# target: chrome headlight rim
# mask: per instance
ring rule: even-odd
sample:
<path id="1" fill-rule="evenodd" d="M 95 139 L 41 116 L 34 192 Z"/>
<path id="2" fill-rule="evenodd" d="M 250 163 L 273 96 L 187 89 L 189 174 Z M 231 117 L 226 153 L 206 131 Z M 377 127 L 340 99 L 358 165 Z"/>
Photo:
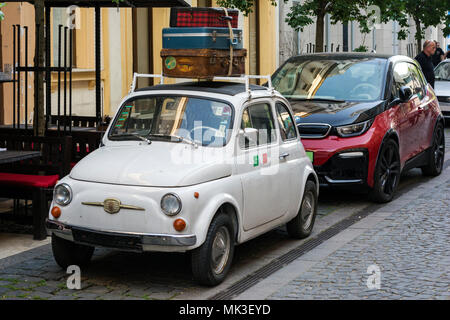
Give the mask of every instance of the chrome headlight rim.
<path id="1" fill-rule="evenodd" d="M 368 131 L 374 121 L 374 119 L 370 119 L 365 121 L 357 123 L 341 126 L 336 127 L 336 131 L 339 136 L 345 138 L 349 137 L 353 137 L 361 135 Z M 362 126 L 362 128 L 358 131 L 351 133 L 343 133 L 342 130 L 353 127 L 355 127 L 356 126 Z"/>
<path id="2" fill-rule="evenodd" d="M 66 206 L 71 203 L 73 197 L 73 193 L 71 187 L 66 183 L 60 183 L 62 184 L 58 184 L 54 189 L 53 195 L 53 199 L 55 202 L 57 204 L 61 206 Z M 56 195 L 58 188 L 64 188 L 69 191 L 68 192 L 69 195 L 68 200 L 62 202 L 58 201 L 58 199 L 56 196 Z"/>
<path id="3" fill-rule="evenodd" d="M 164 214 L 165 214 L 168 216 L 174 216 L 178 215 L 181 211 L 182 207 L 182 202 L 180 198 L 177 194 L 170 192 L 165 194 L 161 197 L 160 206 Z M 166 209 L 163 201 L 169 197 L 174 197 L 176 200 L 178 204 L 178 208 L 175 212 L 171 212 L 167 210 Z"/>

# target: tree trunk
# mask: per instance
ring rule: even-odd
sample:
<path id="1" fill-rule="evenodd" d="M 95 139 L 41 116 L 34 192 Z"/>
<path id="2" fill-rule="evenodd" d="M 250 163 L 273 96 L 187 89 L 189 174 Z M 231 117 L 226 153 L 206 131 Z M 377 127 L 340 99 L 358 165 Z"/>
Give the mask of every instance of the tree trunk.
<path id="1" fill-rule="evenodd" d="M 323 52 L 324 50 L 324 43 L 323 45 L 324 39 L 324 26 L 325 14 L 324 12 L 320 12 L 317 14 L 316 29 L 315 49 L 315 52 Z"/>
<path id="2" fill-rule="evenodd" d="M 414 16 L 413 18 L 415 22 L 416 26 L 416 33 L 415 37 L 417 42 L 417 51 L 419 54 L 422 50 L 422 31 L 421 24 L 419 18 Z"/>
<path id="3" fill-rule="evenodd" d="M 45 136 L 45 127 L 44 104 L 44 72 L 35 72 L 36 81 L 36 85 L 34 93 L 37 97 L 36 101 L 37 103 L 34 108 L 34 122 L 33 120 L 34 135 L 41 136 Z M 37 33 L 36 34 L 36 45 L 38 46 L 38 50 L 35 56 L 34 61 L 35 66 L 40 67 L 44 67 L 45 51 L 45 42 L 44 36 L 45 32 L 44 25 L 44 0 L 34 0 L 35 12 L 35 21 Z"/>

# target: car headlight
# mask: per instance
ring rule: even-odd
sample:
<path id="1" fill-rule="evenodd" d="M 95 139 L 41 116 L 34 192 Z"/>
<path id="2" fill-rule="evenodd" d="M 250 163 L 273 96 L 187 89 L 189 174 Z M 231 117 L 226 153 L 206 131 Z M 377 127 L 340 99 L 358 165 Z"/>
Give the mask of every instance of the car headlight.
<path id="1" fill-rule="evenodd" d="M 168 193 L 161 198 L 161 208 L 166 215 L 171 216 L 177 215 L 181 210 L 182 206 L 181 200 L 180 199 L 177 195 L 172 193 Z"/>
<path id="2" fill-rule="evenodd" d="M 337 133 L 342 137 L 348 137 L 357 136 L 362 134 L 366 132 L 370 127 L 373 122 L 373 119 L 367 121 L 359 123 L 344 126 L 336 127 Z"/>
<path id="3" fill-rule="evenodd" d="M 71 202 L 72 198 L 72 191 L 69 185 L 68 185 L 64 183 L 57 185 L 54 190 L 53 198 L 55 202 L 59 205 L 63 206 L 67 205 Z"/>

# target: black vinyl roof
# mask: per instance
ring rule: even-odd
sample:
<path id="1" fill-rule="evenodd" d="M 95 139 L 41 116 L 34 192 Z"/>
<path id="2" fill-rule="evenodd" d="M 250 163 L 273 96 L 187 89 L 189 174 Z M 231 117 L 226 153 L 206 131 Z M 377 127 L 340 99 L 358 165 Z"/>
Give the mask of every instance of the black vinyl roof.
<path id="1" fill-rule="evenodd" d="M 189 82 L 174 84 L 161 84 L 153 86 L 141 88 L 136 90 L 136 92 L 146 91 L 165 90 L 174 90 L 197 91 L 201 91 L 211 93 L 223 94 L 233 96 L 246 91 L 245 84 L 241 83 L 226 82 L 214 81 L 200 81 L 198 82 Z M 257 90 L 267 90 L 267 88 L 263 86 L 255 85 L 250 85 L 250 88 L 252 91 Z"/>

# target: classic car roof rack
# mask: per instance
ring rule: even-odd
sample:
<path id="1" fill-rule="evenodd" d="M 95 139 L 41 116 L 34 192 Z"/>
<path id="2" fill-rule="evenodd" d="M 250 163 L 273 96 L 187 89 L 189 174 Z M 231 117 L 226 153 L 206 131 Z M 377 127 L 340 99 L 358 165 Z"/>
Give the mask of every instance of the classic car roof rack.
<path id="1" fill-rule="evenodd" d="M 185 82 L 176 84 L 167 85 L 168 88 L 173 87 L 179 89 L 179 90 L 186 89 L 192 90 L 197 89 L 196 84 L 201 84 L 204 89 L 211 83 L 211 91 L 221 93 L 232 95 L 243 92 L 242 86 L 236 86 L 236 82 L 244 82 L 245 86 L 245 90 L 248 94 L 249 98 L 251 97 L 252 91 L 259 90 L 270 90 L 271 94 L 274 95 L 274 88 L 273 88 L 270 75 L 244 75 L 240 77 L 212 77 L 213 84 L 211 81 Z M 161 74 L 144 74 L 134 73 L 132 84 L 131 86 L 130 93 L 137 91 L 152 90 L 160 89 L 163 84 L 164 86 L 164 76 Z M 151 87 L 144 88 L 136 90 L 136 86 L 137 78 L 161 78 L 161 84 Z M 250 84 L 250 79 L 263 79 L 267 80 L 267 86 L 262 86 L 254 85 Z"/>

